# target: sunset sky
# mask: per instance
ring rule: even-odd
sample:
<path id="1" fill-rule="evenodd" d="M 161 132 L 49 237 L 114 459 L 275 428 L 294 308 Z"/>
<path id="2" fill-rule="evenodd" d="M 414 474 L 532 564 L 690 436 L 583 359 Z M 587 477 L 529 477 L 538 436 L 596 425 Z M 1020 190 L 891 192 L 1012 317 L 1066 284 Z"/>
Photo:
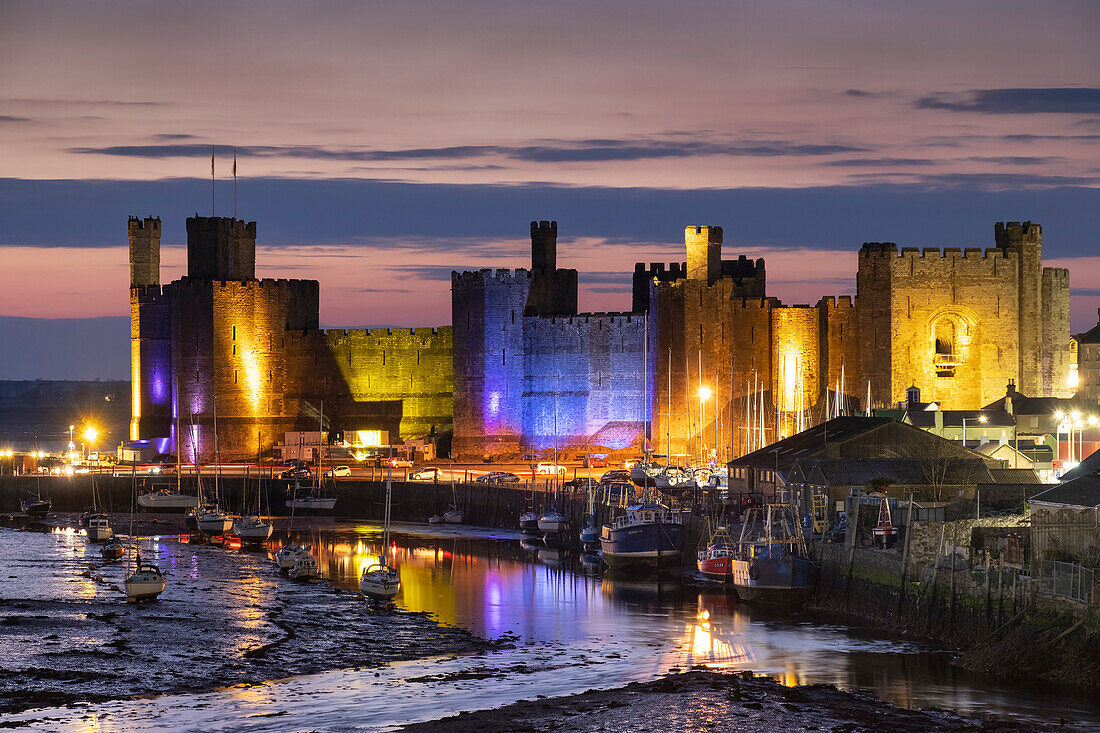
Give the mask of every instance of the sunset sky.
<path id="1" fill-rule="evenodd" d="M 184 274 L 184 217 L 211 214 L 210 149 L 216 149 L 215 214 L 233 215 L 232 150 L 238 151 L 238 215 L 258 222 L 258 276 L 319 279 L 323 326 L 442 326 L 450 321 L 450 270 L 528 265 L 530 219 L 559 221 L 559 265 L 579 269 L 583 310 L 627 310 L 634 262 L 683 260 L 682 230 L 687 223 L 724 226 L 724 254 L 766 257 L 769 293 L 788 303 L 816 302 L 821 295 L 855 293 L 856 251 L 864 240 L 923 246 L 991 246 L 994 221 L 1031 219 L 1044 225 L 1046 264 L 1071 268 L 1073 331 L 1095 325 L 1100 297 L 1100 2 L 886 2 L 649 2 L 629 1 L 324 3 L 0 2 L 0 340 L 24 347 L 0 349 L 0 378 L 128 378 L 127 215 L 160 215 L 164 222 L 163 283 Z"/>

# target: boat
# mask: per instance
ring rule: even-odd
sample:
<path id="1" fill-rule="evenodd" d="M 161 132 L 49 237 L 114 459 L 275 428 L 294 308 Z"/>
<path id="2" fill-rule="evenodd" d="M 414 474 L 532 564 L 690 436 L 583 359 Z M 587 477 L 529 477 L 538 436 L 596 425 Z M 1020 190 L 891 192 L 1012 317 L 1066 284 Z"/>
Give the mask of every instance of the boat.
<path id="1" fill-rule="evenodd" d="M 131 496 L 129 539 L 131 546 L 131 553 L 135 560 L 134 568 L 125 579 L 124 586 L 128 600 L 137 602 L 156 599 L 166 589 L 167 581 L 167 575 L 154 563 L 142 560 L 139 550 L 134 547 L 135 539 L 133 524 L 137 491 L 135 466 L 133 477 Z"/>
<path id="2" fill-rule="evenodd" d="M 52 509 L 52 501 L 49 499 L 43 499 L 39 497 L 29 497 L 20 501 L 21 510 L 31 519 L 40 520 L 46 518 Z"/>
<path id="3" fill-rule="evenodd" d="M 667 467 L 661 464 L 648 460 L 642 460 L 632 465 L 630 469 L 630 479 L 634 484 L 644 487 L 648 485 L 653 485 L 655 477 L 665 471 Z"/>
<path id="4" fill-rule="evenodd" d="M 182 477 L 179 435 L 180 431 L 178 410 L 176 410 L 175 436 L 176 444 L 176 488 L 164 487 L 138 496 L 137 501 L 138 505 L 144 508 L 163 510 L 184 510 L 196 508 L 200 503 L 199 497 L 182 493 Z M 178 393 L 178 387 L 174 391 Z"/>
<path id="5" fill-rule="evenodd" d="M 212 414 L 215 461 L 214 498 L 213 503 L 201 508 L 196 514 L 196 521 L 198 529 L 205 534 L 211 536 L 223 536 L 231 531 L 233 524 L 232 518 L 220 508 L 220 453 L 217 426 L 216 397 L 212 397 Z"/>
<path id="6" fill-rule="evenodd" d="M 273 530 L 272 524 L 261 517 L 261 508 L 263 492 L 262 482 L 261 457 L 262 434 L 258 433 L 257 456 L 257 488 L 255 504 L 247 509 L 254 509 L 254 511 L 246 515 L 247 496 L 242 496 L 242 515 L 234 525 L 234 531 L 244 544 L 253 545 L 261 544 L 271 537 Z M 247 495 L 247 485 L 243 493 Z"/>
<path id="7" fill-rule="evenodd" d="M 294 559 L 293 565 L 289 569 L 288 575 L 292 580 L 303 581 L 320 577 L 318 565 L 317 561 L 307 552 L 298 552 Z"/>
<path id="8" fill-rule="evenodd" d="M 179 491 L 171 488 L 162 488 L 137 497 L 138 505 L 144 508 L 162 510 L 176 510 L 196 508 L 199 504 L 199 497 L 180 493 Z"/>
<path id="9" fill-rule="evenodd" d="M 301 493 L 300 482 L 295 481 L 293 490 L 288 489 L 289 497 L 286 501 L 286 508 L 308 511 L 331 511 L 334 507 L 337 500 L 335 493 L 325 490 L 322 479 L 323 455 L 323 446 L 321 442 L 321 436 L 323 432 L 323 400 L 319 411 L 318 458 L 316 477 L 316 483 L 310 486 L 307 493 Z"/>
<path id="10" fill-rule="evenodd" d="M 599 541 L 600 531 L 596 524 L 595 505 L 594 484 L 591 473 L 591 460 L 586 448 L 586 459 L 585 463 L 589 466 L 589 473 L 587 485 L 588 491 L 588 518 L 586 526 L 581 529 L 579 537 L 582 547 L 585 551 L 593 551 L 599 549 Z"/>
<path id="11" fill-rule="evenodd" d="M 681 516 L 659 502 L 644 495 L 642 503 L 626 507 L 625 512 L 610 523 L 602 526 L 600 542 L 604 560 L 613 569 L 632 567 L 653 569 L 679 564 L 686 532 Z"/>
<path id="12" fill-rule="evenodd" d="M 767 506 L 749 509 L 736 550 L 737 556 L 733 559 L 730 580 L 741 600 L 749 602 L 776 603 L 791 605 L 801 604 L 812 596 L 818 576 L 818 565 L 811 559 L 798 519 L 797 510 L 792 504 L 770 502 Z"/>
<path id="13" fill-rule="evenodd" d="M 388 564 L 387 557 L 389 552 L 392 491 L 392 464 L 387 471 L 383 537 L 379 559 L 379 563 L 368 566 L 361 575 L 359 587 L 362 594 L 374 603 L 388 604 L 400 590 L 400 579 L 396 568 Z"/>
<path id="14" fill-rule="evenodd" d="M 705 549 L 699 552 L 697 560 L 699 572 L 704 576 L 711 579 L 726 582 L 732 579 L 733 561 L 737 554 L 737 546 L 725 527 L 720 526 L 710 539 Z"/>
<path id="15" fill-rule="evenodd" d="M 113 536 L 102 545 L 100 549 L 102 557 L 109 561 L 120 559 L 125 553 L 125 546 L 117 536 Z"/>
<path id="16" fill-rule="evenodd" d="M 276 552 L 276 560 L 280 570 L 289 570 L 294 567 L 298 557 L 304 555 L 310 555 L 307 549 L 295 543 L 290 543 L 285 545 Z"/>
<path id="17" fill-rule="evenodd" d="M 519 521 L 520 530 L 524 533 L 529 534 L 538 532 L 538 527 L 539 515 L 532 511 L 526 511 L 520 516 Z"/>
<path id="18" fill-rule="evenodd" d="M 135 569 L 126 579 L 124 583 L 128 599 L 135 601 L 149 600 L 157 598 L 166 588 L 167 576 L 156 564 L 150 562 L 142 561 L 138 553 Z"/>
<path id="19" fill-rule="evenodd" d="M 453 505 L 448 510 L 443 513 L 443 522 L 449 524 L 461 524 L 464 520 L 464 511 Z"/>
<path id="20" fill-rule="evenodd" d="M 106 514 L 98 513 L 87 518 L 86 534 L 89 541 L 94 542 L 104 542 L 110 539 L 114 534 L 109 522 L 109 518 Z"/>
<path id="21" fill-rule="evenodd" d="M 540 516 L 538 520 L 538 527 L 539 531 L 546 535 L 556 535 L 567 531 L 570 524 L 569 518 L 555 507 L 553 507 Z"/>

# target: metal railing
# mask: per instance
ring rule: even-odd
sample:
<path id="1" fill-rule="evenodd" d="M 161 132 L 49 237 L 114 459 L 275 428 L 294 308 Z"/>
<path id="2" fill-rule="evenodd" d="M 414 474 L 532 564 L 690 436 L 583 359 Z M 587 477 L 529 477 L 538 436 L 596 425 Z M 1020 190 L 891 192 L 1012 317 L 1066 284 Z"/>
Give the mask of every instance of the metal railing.
<path id="1" fill-rule="evenodd" d="M 1091 605 L 1094 601 L 1095 571 L 1077 564 L 1050 560 L 1040 560 L 1031 579 L 1032 584 L 1037 592 L 1071 599 Z"/>

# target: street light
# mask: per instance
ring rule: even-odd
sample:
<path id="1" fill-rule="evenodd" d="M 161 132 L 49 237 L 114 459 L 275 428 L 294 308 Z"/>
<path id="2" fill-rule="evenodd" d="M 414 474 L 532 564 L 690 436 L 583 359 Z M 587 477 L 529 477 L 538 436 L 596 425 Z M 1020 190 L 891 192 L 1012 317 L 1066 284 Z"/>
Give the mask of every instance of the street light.
<path id="1" fill-rule="evenodd" d="M 962 417 L 962 439 L 963 447 L 966 448 L 967 447 L 966 438 L 966 427 L 967 417 Z M 979 422 L 983 424 L 987 422 L 987 416 L 983 414 L 976 418 Z M 975 418 L 968 418 L 972 420 Z"/>
<path id="2" fill-rule="evenodd" d="M 68 445 L 68 457 L 71 463 L 73 450 L 75 447 L 73 433 L 76 425 L 70 425 L 69 429 L 70 433 L 70 439 Z"/>
<path id="3" fill-rule="evenodd" d="M 94 447 L 95 441 L 98 435 L 98 432 L 95 427 L 88 425 L 85 430 L 83 436 L 88 447 L 88 452 L 92 452 L 92 448 Z M 88 458 L 87 452 L 84 457 Z"/>
<path id="4" fill-rule="evenodd" d="M 712 390 L 706 385 L 700 387 L 698 393 L 700 404 L 700 466 L 704 465 L 705 461 L 704 456 L 704 441 L 703 432 L 705 429 L 705 403 L 712 395 Z"/>

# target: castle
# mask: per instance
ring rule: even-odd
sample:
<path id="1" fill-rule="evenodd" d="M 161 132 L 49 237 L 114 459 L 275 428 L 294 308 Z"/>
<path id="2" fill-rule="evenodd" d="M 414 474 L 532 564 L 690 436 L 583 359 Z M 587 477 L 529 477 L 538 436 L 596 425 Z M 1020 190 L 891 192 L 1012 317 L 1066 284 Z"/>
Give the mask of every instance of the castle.
<path id="1" fill-rule="evenodd" d="M 1028 395 L 1068 395 L 1070 352 L 1067 270 L 1042 267 L 1042 228 L 1029 222 L 996 224 L 994 248 L 925 250 L 878 243 L 864 244 L 859 253 L 856 296 L 823 297 L 814 305 L 785 306 L 767 294 L 764 260 L 722 260 L 722 227 L 692 226 L 685 229 L 686 263 L 636 265 L 630 312 L 578 313 L 578 271 L 557 268 L 557 223 L 531 222 L 532 268 L 452 273 L 452 326 L 427 329 L 319 330 L 316 280 L 255 280 L 256 224 L 230 218 L 188 218 L 188 275 L 171 284 L 159 285 L 160 220 L 130 219 L 133 418 L 130 437 L 157 439 L 170 449 L 174 419 L 181 419 L 181 451 L 211 455 L 213 397 L 217 397 L 219 444 L 224 455 L 254 455 L 259 432 L 266 449 L 287 431 L 315 429 L 323 400 L 326 430 L 382 429 L 402 439 L 453 435 L 452 456 L 519 456 L 559 448 L 639 452 L 645 435 L 659 453 L 729 460 L 752 447 L 823 419 L 828 404 L 856 410 L 870 396 L 877 407 L 899 402 L 911 384 L 946 408 L 978 407 L 999 397 L 1010 380 Z"/>

